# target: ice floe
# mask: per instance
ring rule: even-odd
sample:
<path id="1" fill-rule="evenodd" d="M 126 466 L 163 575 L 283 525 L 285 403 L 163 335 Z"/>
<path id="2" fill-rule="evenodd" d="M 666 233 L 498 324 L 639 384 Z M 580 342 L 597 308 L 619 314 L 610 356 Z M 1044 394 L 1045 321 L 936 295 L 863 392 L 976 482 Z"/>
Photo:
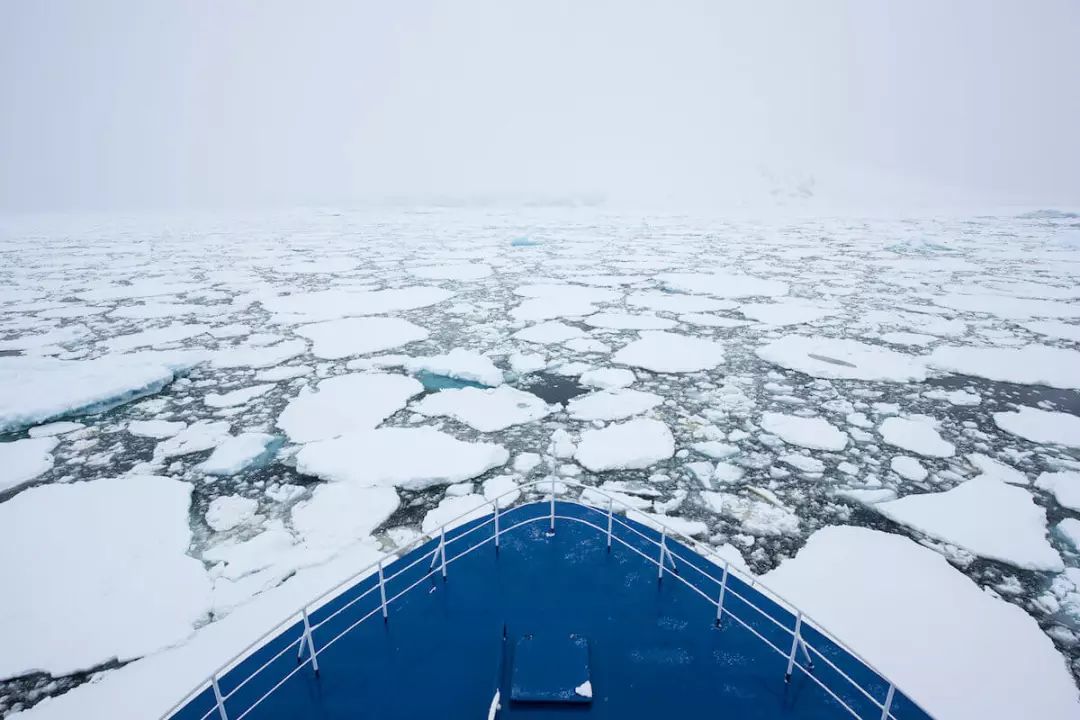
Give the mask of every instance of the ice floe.
<path id="1" fill-rule="evenodd" d="M 622 469 L 642 469 L 674 455 L 674 439 L 666 424 L 657 420 L 649 419 L 634 419 L 621 424 L 613 424 L 601 429 L 591 429 L 584 431 L 573 457 L 585 468 L 594 472 Z"/>
<path id="2" fill-rule="evenodd" d="M 1004 382 L 1035 385 L 1045 385 L 1058 388 L 1080 389 L 1080 351 L 1037 345 L 1028 345 L 1019 348 L 949 346 L 936 348 L 928 357 L 929 365 L 937 369 Z"/>
<path id="3" fill-rule="evenodd" d="M 723 272 L 714 273 L 669 273 L 656 276 L 668 289 L 693 294 L 703 294 L 721 298 L 766 297 L 782 296 L 788 293 L 788 283 L 777 280 Z"/>
<path id="4" fill-rule="evenodd" d="M 356 430 L 372 429 L 396 412 L 404 408 L 410 398 L 423 392 L 423 385 L 413 378 L 402 375 L 379 373 L 352 373 L 321 380 L 315 391 L 306 391 L 291 400 L 277 419 L 277 426 L 284 430 L 292 442 L 307 442 L 329 438 Z"/>
<path id="5" fill-rule="evenodd" d="M 54 419 L 100 409 L 157 392 L 195 362 L 185 358 L 172 363 L 160 354 L 150 353 L 146 357 L 139 354 L 108 356 L 92 360 L 60 360 L 49 358 L 0 357 L 0 386 L 5 390 L 0 396 L 0 432 L 8 432 Z"/>
<path id="6" fill-rule="evenodd" d="M 527 342 L 539 344 L 551 344 L 564 342 L 570 339 L 584 337 L 585 332 L 579 328 L 558 322 L 543 322 L 516 332 L 512 335 L 513 338 Z"/>
<path id="7" fill-rule="evenodd" d="M 612 356 L 612 361 L 616 363 L 645 369 L 661 373 L 675 373 L 694 372 L 715 367 L 724 362 L 723 346 L 717 342 L 703 338 L 660 331 L 645 331 L 640 334 L 640 338 L 623 347 Z"/>
<path id="8" fill-rule="evenodd" d="M 301 326 L 295 330 L 298 334 L 309 339 L 313 342 L 312 355 L 324 359 L 338 359 L 393 349 L 413 342 L 426 339 L 429 335 L 427 330 L 403 319 L 379 317 L 363 317 L 332 320 Z"/>
<path id="9" fill-rule="evenodd" d="M 621 368 L 599 368 L 582 373 L 577 380 L 582 386 L 604 389 L 615 389 L 627 387 L 637 380 L 632 370 Z"/>
<path id="10" fill-rule="evenodd" d="M 1034 502 L 1030 492 L 990 477 L 976 477 L 946 492 L 911 495 L 893 501 L 874 504 L 874 509 L 893 520 L 939 540 L 961 547 L 979 556 L 1011 564 L 1024 569 L 1058 571 L 1064 568 L 1061 558 L 1046 538 L 1047 519 L 1045 510 Z"/>
<path id="11" fill-rule="evenodd" d="M 232 475 L 238 473 L 262 457 L 267 455 L 271 446 L 275 443 L 275 436 L 266 433 L 250 432 L 230 437 L 222 441 L 199 467 L 202 472 L 212 475 Z"/>
<path id="12" fill-rule="evenodd" d="M 655 407 L 663 402 L 663 398 L 653 393 L 624 389 L 597 392 L 571 399 L 566 409 L 572 418 L 585 421 L 598 420 L 619 420 L 643 413 Z"/>
<path id="13" fill-rule="evenodd" d="M 790 600 L 873 663 L 938 718 L 1036 717 L 1047 720 L 1063 720 L 1077 716 L 1077 689 L 1062 658 L 1031 616 L 1020 608 L 993 597 L 947 563 L 942 556 L 903 537 L 864 528 L 841 526 L 817 530 L 795 557 L 762 577 L 763 582 Z M 932 645 L 932 659 L 928 661 L 927 642 Z"/>
<path id="14" fill-rule="evenodd" d="M 921 381 L 926 378 L 926 368 L 919 358 L 849 339 L 787 335 L 759 347 L 756 352 L 762 359 L 782 367 L 815 377 L 833 379 L 879 380 L 900 382 Z"/>
<path id="15" fill-rule="evenodd" d="M 1042 472 L 1035 482 L 1035 486 L 1053 494 L 1058 504 L 1067 509 L 1080 511 L 1080 472 L 1075 471 Z"/>
<path id="16" fill-rule="evenodd" d="M 0 653 L 0 679 L 38 670 L 58 676 L 89 668 L 113 659 L 124 661 L 150 654 L 187 638 L 210 607 L 210 583 L 200 561 L 185 555 L 192 538 L 188 518 L 191 484 L 162 477 L 130 476 L 31 488 L 0 504 L 0 559 L 5 569 L 4 613 L 0 614 L 0 628 L 6 652 Z M 31 547 L 34 560 L 26 563 L 25 555 Z"/>
<path id="17" fill-rule="evenodd" d="M 394 486 L 414 490 L 471 479 L 491 469 L 505 464 L 509 459 L 509 452 L 499 444 L 464 442 L 431 427 L 389 428 L 354 432 L 337 438 L 310 443 L 296 454 L 296 467 L 299 472 L 332 481 L 349 482 L 363 486 Z"/>
<path id="18" fill-rule="evenodd" d="M 820 417 L 803 417 L 772 412 L 763 413 L 760 425 L 763 430 L 779 437 L 787 443 L 813 449 L 837 451 L 844 449 L 849 441 L 848 435 Z"/>
<path id="19" fill-rule="evenodd" d="M 258 507 L 257 500 L 236 495 L 219 496 L 210 502 L 205 518 L 208 525 L 217 532 L 224 532 L 246 523 L 253 519 Z"/>
<path id="20" fill-rule="evenodd" d="M 261 298 L 261 305 L 283 322 L 313 322 L 359 316 L 372 315 L 431 306 L 449 299 L 454 293 L 440 288 L 415 286 L 374 291 L 334 289 L 267 297 Z"/>
<path id="21" fill-rule="evenodd" d="M 955 446 L 941 438 L 933 421 L 928 418 L 910 418 L 888 417 L 882 423 L 879 429 L 885 443 L 923 456 L 934 457 L 952 457 L 955 453 Z"/>
<path id="22" fill-rule="evenodd" d="M 584 323 L 592 327 L 619 330 L 666 330 L 675 327 L 677 323 L 675 321 L 653 315 L 617 313 L 599 313 L 584 318 Z"/>
<path id="23" fill-rule="evenodd" d="M 994 413 L 993 418 L 996 425 L 1007 432 L 1033 442 L 1063 445 L 1069 447 L 1080 448 L 1080 416 L 1054 411 L 1048 411 L 1033 407 L 1021 406 L 1015 411 L 1006 411 Z"/>
<path id="24" fill-rule="evenodd" d="M 494 387 L 503 384 L 503 372 L 487 357 L 476 352 L 462 348 L 455 348 L 445 354 L 412 358 L 405 363 L 405 368 L 412 373 L 423 371 L 438 375 L 473 382 L 490 387 Z"/>
<path id="25" fill-rule="evenodd" d="M 482 432 L 493 432 L 506 429 L 511 426 L 536 421 L 550 414 L 553 408 L 533 394 L 504 385 L 494 388 L 481 388 L 469 387 L 445 390 L 428 395 L 414 405 L 415 411 L 428 416 L 447 416 L 452 417 Z"/>
<path id="26" fill-rule="evenodd" d="M 23 485 L 42 475 L 53 467 L 54 459 L 52 451 L 60 441 L 53 437 L 23 439 L 7 442 L 0 442 L 0 493 Z"/>

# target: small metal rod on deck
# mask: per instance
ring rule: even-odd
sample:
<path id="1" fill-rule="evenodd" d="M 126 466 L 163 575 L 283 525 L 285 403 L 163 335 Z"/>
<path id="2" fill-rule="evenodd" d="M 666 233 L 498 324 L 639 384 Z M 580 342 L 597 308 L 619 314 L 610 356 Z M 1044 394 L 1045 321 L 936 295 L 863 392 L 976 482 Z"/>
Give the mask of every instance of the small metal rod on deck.
<path id="1" fill-rule="evenodd" d="M 446 554 L 445 550 L 446 546 L 445 533 L 445 524 L 441 528 L 440 543 L 441 565 L 441 573 L 444 580 L 447 578 L 447 571 Z"/>
<path id="2" fill-rule="evenodd" d="M 217 706 L 220 716 L 220 720 L 228 720 L 228 716 L 225 709 L 224 703 L 224 699 L 221 692 L 216 675 L 211 675 L 211 682 L 215 697 Z"/>
<path id="3" fill-rule="evenodd" d="M 666 527 L 662 527 L 662 534 L 660 546 L 660 553 L 658 567 L 658 580 L 662 581 L 666 551 Z"/>
<path id="4" fill-rule="evenodd" d="M 890 716 L 891 706 L 894 698 L 895 686 L 890 682 L 886 697 L 885 703 L 883 707 L 883 711 L 881 716 L 881 720 L 887 720 Z"/>
<path id="5" fill-rule="evenodd" d="M 385 623 L 388 619 L 388 612 L 385 587 L 385 583 L 382 560 L 380 559 L 378 563 L 378 573 L 382 615 Z"/>
<path id="6" fill-rule="evenodd" d="M 723 606 L 727 587 L 729 568 L 729 562 L 725 560 L 722 576 L 720 592 L 717 606 L 716 625 L 720 626 L 722 618 Z"/>
<path id="7" fill-rule="evenodd" d="M 612 538 L 613 516 L 613 500 L 609 498 L 607 517 L 607 549 L 609 552 L 611 548 Z"/>
<path id="8" fill-rule="evenodd" d="M 790 681 L 793 670 L 796 652 L 801 639 L 800 634 L 802 619 L 802 612 L 800 611 L 797 616 L 795 628 L 793 636 L 792 646 L 789 655 L 787 669 L 785 675 L 785 682 Z"/>
<path id="9" fill-rule="evenodd" d="M 316 652 L 314 646 L 312 632 L 306 607 L 302 609 L 302 615 L 304 630 L 304 636 L 312 662 L 314 672 L 316 676 L 320 675 Z"/>
<path id="10" fill-rule="evenodd" d="M 551 482 L 550 520 L 550 527 L 549 532 L 554 535 L 555 525 L 555 498 L 556 480 L 553 474 Z"/>

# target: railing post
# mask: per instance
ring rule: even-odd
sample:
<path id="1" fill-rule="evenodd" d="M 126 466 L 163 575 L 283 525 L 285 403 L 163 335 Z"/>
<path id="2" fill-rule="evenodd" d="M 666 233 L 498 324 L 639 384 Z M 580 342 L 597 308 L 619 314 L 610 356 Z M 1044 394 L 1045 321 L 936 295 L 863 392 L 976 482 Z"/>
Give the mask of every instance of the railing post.
<path id="1" fill-rule="evenodd" d="M 381 606 L 382 614 L 385 623 L 388 619 L 388 612 L 385 587 L 385 584 L 382 559 L 380 559 L 378 563 L 378 571 L 379 587 L 381 599 Z"/>
<path id="2" fill-rule="evenodd" d="M 890 717 L 891 707 L 893 701 L 895 690 L 895 686 L 890 682 L 882 712 L 881 720 L 886 720 Z"/>
<path id="3" fill-rule="evenodd" d="M 720 627 L 722 618 L 723 606 L 726 593 L 729 569 L 729 561 L 725 560 L 722 576 L 720 592 L 717 606 L 716 625 Z"/>
<path id="4" fill-rule="evenodd" d="M 445 546 L 446 548 L 445 531 L 445 524 L 441 528 L 440 542 L 441 570 L 442 578 L 445 580 L 447 576 L 447 568 Z"/>
<path id="5" fill-rule="evenodd" d="M 664 564 L 666 549 L 666 527 L 662 527 L 662 534 L 660 546 L 659 564 L 658 571 L 658 580 L 662 580 L 664 568 Z"/>
<path id="6" fill-rule="evenodd" d="M 304 634 L 309 653 L 312 660 L 313 669 L 316 676 L 319 674 L 319 668 L 313 640 L 312 632 L 306 607 L 302 609 L 302 615 L 304 630 Z"/>
<path id="7" fill-rule="evenodd" d="M 802 620 L 802 612 L 798 611 L 791 649 L 789 655 L 787 669 L 785 676 L 785 682 L 790 681 L 793 670 L 796 652 L 801 638 L 800 635 Z"/>
<path id="8" fill-rule="evenodd" d="M 499 547 L 500 530 L 499 525 L 499 504 L 497 499 L 493 501 L 494 509 L 494 544 L 497 553 Z"/>
<path id="9" fill-rule="evenodd" d="M 223 697 L 219 687 L 216 675 L 211 675 L 211 682 L 215 697 L 218 711 L 220 716 L 220 720 L 228 720 L 228 716 L 225 709 Z"/>
<path id="10" fill-rule="evenodd" d="M 612 538 L 613 516 L 613 501 L 609 498 L 607 518 L 607 549 L 609 552 L 611 548 Z"/>
<path id="11" fill-rule="evenodd" d="M 551 484 L 550 518 L 550 525 L 549 532 L 554 535 L 555 527 L 555 498 L 556 480 L 553 474 Z"/>

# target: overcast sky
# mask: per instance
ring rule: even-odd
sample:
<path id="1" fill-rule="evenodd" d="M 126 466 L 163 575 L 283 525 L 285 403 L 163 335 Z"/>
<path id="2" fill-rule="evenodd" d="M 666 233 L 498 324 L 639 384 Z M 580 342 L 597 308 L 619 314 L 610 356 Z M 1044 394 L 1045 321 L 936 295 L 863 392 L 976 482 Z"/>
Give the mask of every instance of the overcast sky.
<path id="1" fill-rule="evenodd" d="M 499 195 L 599 193 L 624 202 L 738 205 L 812 179 L 820 199 L 903 203 L 929 197 L 945 204 L 1080 205 L 1080 1 L 810 2 L 457 1 L 425 2 L 178 0 L 174 1 L 6 0 L 0 4 L 0 209 L 20 210 L 349 205 L 369 197 L 394 194 Z"/>

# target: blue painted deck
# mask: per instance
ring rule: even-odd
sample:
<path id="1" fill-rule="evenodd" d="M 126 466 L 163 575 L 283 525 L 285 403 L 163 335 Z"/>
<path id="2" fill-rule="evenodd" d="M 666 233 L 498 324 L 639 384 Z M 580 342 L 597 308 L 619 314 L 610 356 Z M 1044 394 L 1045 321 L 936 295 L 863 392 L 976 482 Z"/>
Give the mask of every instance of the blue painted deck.
<path id="1" fill-rule="evenodd" d="M 548 503 L 524 504 L 501 514 L 501 548 L 495 552 L 491 514 L 447 533 L 447 559 L 485 538 L 490 542 L 448 564 L 446 581 L 436 574 L 388 605 L 389 620 L 381 620 L 377 575 L 362 580 L 311 614 L 320 671 L 318 678 L 307 664 L 252 709 L 253 705 L 284 676 L 297 669 L 296 648 L 304 628 L 300 622 L 288 627 L 219 679 L 229 720 L 248 719 L 485 719 L 496 685 L 501 689 L 502 705 L 498 718 L 683 718 L 806 719 L 851 717 L 848 711 L 797 668 L 789 684 L 784 681 L 787 660 L 729 617 L 716 626 L 716 606 L 670 574 L 658 582 L 656 564 L 616 541 L 608 552 L 605 533 L 573 519 L 586 519 L 602 527 L 605 517 L 577 503 L 558 502 L 555 535 L 547 535 Z M 593 700 L 585 705 L 510 702 L 515 643 L 527 634 L 549 637 L 576 635 L 587 639 Z M 804 639 L 883 703 L 889 684 L 857 659 L 804 624 Z M 681 576 L 714 600 L 720 586 L 696 570 L 721 578 L 721 568 L 668 538 Z M 812 672 L 863 718 L 879 719 L 882 711 L 819 659 Z M 421 558 L 411 569 L 386 584 L 390 598 L 427 574 L 435 539 L 384 568 L 387 576 Z M 787 652 L 792 637 L 729 592 L 723 606 Z M 752 601 L 788 629 L 795 626 L 793 615 L 733 576 L 728 588 Z M 205 689 L 172 716 L 180 720 L 219 718 L 211 688 Z M 890 715 L 898 720 L 924 720 L 929 716 L 897 691 Z M 616 522 L 615 535 L 652 557 L 657 547 Z M 288 646 L 283 654 L 237 690 L 239 682 Z M 660 533 L 625 519 L 628 526 L 659 542 Z M 328 646 L 329 641 L 371 611 L 374 615 Z M 325 620 L 351 601 L 355 603 L 332 619 Z M 540 520 L 509 529 L 513 524 L 532 518 Z"/>

